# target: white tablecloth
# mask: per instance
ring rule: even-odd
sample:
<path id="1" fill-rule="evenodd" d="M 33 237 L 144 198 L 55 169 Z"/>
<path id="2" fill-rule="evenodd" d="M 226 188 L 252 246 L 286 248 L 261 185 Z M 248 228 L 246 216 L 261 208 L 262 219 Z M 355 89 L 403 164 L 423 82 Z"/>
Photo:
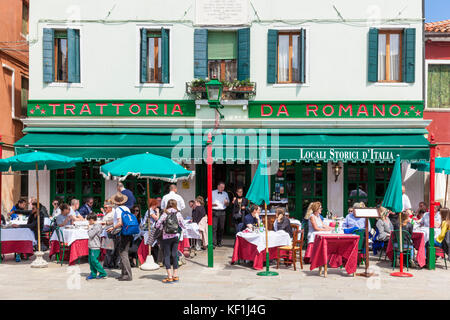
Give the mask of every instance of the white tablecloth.
<path id="1" fill-rule="evenodd" d="M 430 229 L 426 227 L 415 227 L 413 230 L 413 232 L 420 232 L 424 233 L 424 239 L 425 243 L 429 241 L 429 231 Z M 441 232 L 441 228 L 434 228 L 434 237 L 435 239 L 439 236 Z"/>
<path id="2" fill-rule="evenodd" d="M 314 242 L 315 236 L 318 234 L 332 234 L 335 232 L 333 231 L 318 231 L 310 233 L 308 235 L 308 244 Z M 344 234 L 344 232 L 337 232 L 340 234 Z"/>
<path id="3" fill-rule="evenodd" d="M 1 241 L 32 241 L 33 245 L 37 245 L 37 241 L 35 239 L 34 233 L 28 228 L 7 228 L 5 229 L 1 229 Z"/>
<path id="4" fill-rule="evenodd" d="M 82 229 L 72 228 L 74 229 L 60 228 L 63 232 L 64 242 L 68 244 L 70 246 L 74 241 L 78 240 L 82 240 L 89 239 L 88 234 L 86 229 Z M 58 241 L 58 236 L 57 238 L 56 230 L 52 235 L 50 241 Z"/>
<path id="5" fill-rule="evenodd" d="M 291 224 L 293 224 L 298 225 L 301 230 L 302 225 L 300 221 L 296 219 L 292 218 L 291 220 L 291 218 L 289 219 Z"/>
<path id="6" fill-rule="evenodd" d="M 282 230 L 276 232 L 274 231 L 268 231 L 268 246 L 269 248 L 288 245 L 292 245 L 292 241 L 288 233 Z M 258 253 L 262 251 L 266 248 L 266 243 L 265 232 L 257 233 L 250 233 L 238 232 L 236 236 L 238 236 L 244 239 L 250 243 L 257 246 Z"/>
<path id="7" fill-rule="evenodd" d="M 193 222 L 194 223 L 185 223 L 186 229 L 183 233 L 183 237 L 188 238 L 195 239 L 199 239 L 201 238 L 198 224 Z"/>

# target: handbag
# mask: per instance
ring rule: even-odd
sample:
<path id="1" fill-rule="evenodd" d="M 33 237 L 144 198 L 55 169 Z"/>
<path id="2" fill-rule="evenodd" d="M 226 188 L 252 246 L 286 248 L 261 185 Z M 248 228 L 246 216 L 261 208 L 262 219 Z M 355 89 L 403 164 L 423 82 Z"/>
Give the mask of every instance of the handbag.
<path id="1" fill-rule="evenodd" d="M 161 228 L 156 228 L 153 235 L 153 239 L 158 241 L 161 240 L 162 240 L 163 234 L 163 229 Z"/>
<path id="2" fill-rule="evenodd" d="M 113 239 L 118 235 L 119 235 L 122 229 L 121 227 L 119 228 L 113 229 L 112 231 L 108 232 L 107 233 L 108 238 Z"/>

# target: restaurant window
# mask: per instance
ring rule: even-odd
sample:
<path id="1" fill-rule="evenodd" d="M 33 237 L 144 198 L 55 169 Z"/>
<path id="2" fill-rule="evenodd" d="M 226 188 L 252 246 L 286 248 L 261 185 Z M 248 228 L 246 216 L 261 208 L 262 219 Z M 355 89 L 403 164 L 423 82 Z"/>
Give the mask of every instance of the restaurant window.
<path id="1" fill-rule="evenodd" d="M 208 75 L 210 79 L 215 78 L 223 82 L 224 81 L 233 82 L 237 77 L 237 32 L 213 31 L 208 31 Z"/>
<path id="2" fill-rule="evenodd" d="M 306 212 L 307 208 L 311 202 L 320 201 L 323 208 L 323 214 L 325 214 L 327 209 L 327 166 L 323 163 L 307 163 L 281 162 L 277 173 L 271 178 L 271 199 L 276 199 L 275 202 L 279 202 L 284 208 L 286 201 L 288 211 L 291 217 L 301 220 Z"/>
<path id="3" fill-rule="evenodd" d="M 27 115 L 27 107 L 29 88 L 29 82 L 28 78 L 22 76 L 21 79 L 21 105 L 20 116 L 22 117 L 26 117 Z"/>
<path id="4" fill-rule="evenodd" d="M 68 45 L 67 30 L 55 30 L 54 37 L 54 52 L 55 56 L 54 61 L 55 61 L 54 65 L 55 69 L 55 82 L 68 82 Z"/>
<path id="5" fill-rule="evenodd" d="M 344 167 L 344 195 L 345 199 L 344 204 L 344 216 L 346 216 L 349 208 L 358 202 L 364 202 L 367 207 L 375 207 L 382 204 L 393 168 L 393 164 L 386 163 L 347 163 Z"/>
<path id="6" fill-rule="evenodd" d="M 279 32 L 278 35 L 278 83 L 297 83 L 301 82 L 300 73 L 300 58 L 301 54 L 300 50 L 301 46 L 300 41 L 301 41 L 300 32 Z"/>
<path id="7" fill-rule="evenodd" d="M 378 35 L 378 82 L 402 82 L 402 61 L 401 59 L 402 55 L 402 30 L 391 31 L 389 30 L 379 30 Z"/>
<path id="8" fill-rule="evenodd" d="M 427 99 L 427 108 L 450 108 L 450 64 L 428 64 Z"/>
<path id="9" fill-rule="evenodd" d="M 146 213 L 147 207 L 147 179 L 139 179 L 130 175 L 123 183 L 124 183 L 125 188 L 130 190 L 136 198 L 136 205 L 139 205 L 142 214 Z M 149 182 L 150 194 L 150 198 L 162 197 L 169 192 L 170 183 L 158 180 L 154 180 L 150 179 Z"/>
<path id="10" fill-rule="evenodd" d="M 88 197 L 94 197 L 94 209 L 99 211 L 103 204 L 105 191 L 104 184 L 104 178 L 101 176 L 99 168 L 105 162 L 93 162 L 95 161 L 78 164 L 72 168 L 67 169 L 51 170 L 51 200 L 56 199 L 69 204 L 72 199 L 76 199 L 80 200 L 80 207 Z"/>
<path id="11" fill-rule="evenodd" d="M 28 29 L 29 13 L 29 9 L 28 4 L 26 1 L 22 1 L 22 27 L 21 31 L 22 35 L 27 35 L 28 33 Z"/>

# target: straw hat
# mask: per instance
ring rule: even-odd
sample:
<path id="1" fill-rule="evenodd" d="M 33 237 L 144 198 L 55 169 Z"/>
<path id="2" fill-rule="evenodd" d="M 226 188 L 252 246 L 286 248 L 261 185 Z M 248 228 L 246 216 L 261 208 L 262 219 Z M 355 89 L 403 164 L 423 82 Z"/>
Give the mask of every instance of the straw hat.
<path id="1" fill-rule="evenodd" d="M 116 194 L 111 197 L 108 201 L 116 205 L 122 205 L 127 202 L 128 198 L 127 196 L 119 192 L 116 193 Z"/>

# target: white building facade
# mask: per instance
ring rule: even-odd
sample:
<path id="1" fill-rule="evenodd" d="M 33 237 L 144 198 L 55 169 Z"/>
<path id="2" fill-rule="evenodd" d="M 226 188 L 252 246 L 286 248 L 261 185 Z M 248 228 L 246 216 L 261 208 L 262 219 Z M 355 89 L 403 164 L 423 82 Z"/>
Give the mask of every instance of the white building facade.
<path id="1" fill-rule="evenodd" d="M 402 158 L 405 183 L 414 207 L 424 198 L 423 174 L 409 169 L 408 161 L 429 159 L 426 127 L 429 122 L 423 120 L 423 13 L 421 0 L 375 1 L 334 1 L 303 2 L 292 0 L 273 1 L 203 0 L 170 0 L 163 2 L 130 0 L 125 3 L 103 0 L 93 2 L 42 0 L 30 5 L 30 83 L 28 117 L 24 122 L 26 136 L 16 144 L 16 153 L 40 150 L 84 157 L 86 162 L 73 169 L 42 172 L 43 204 L 48 206 L 52 198 L 94 197 L 98 205 L 115 191 L 115 183 L 103 180 L 97 171 L 100 164 L 131 154 L 149 152 L 171 157 L 197 173 L 195 178 L 187 183 L 179 183 L 179 190 L 186 200 L 206 194 L 206 166 L 203 158 L 208 131 L 214 134 L 214 183 L 224 180 L 230 193 L 240 184 L 247 190 L 256 167 L 260 149 L 265 146 L 272 164 L 271 191 L 275 204 L 286 205 L 291 216 L 301 218 L 310 201 L 321 201 L 324 208 L 338 215 L 345 215 L 350 204 L 362 200 L 370 206 L 377 206 L 382 200 L 396 155 Z M 203 78 L 216 78 L 223 83 L 222 107 L 218 112 L 207 103 Z M 125 182 L 137 195 L 141 205 L 145 207 L 145 184 L 135 178 Z M 152 197 L 162 196 L 166 191 L 166 184 L 154 181 L 150 192 Z M 33 173 L 29 173 L 30 196 L 34 189 Z"/>

